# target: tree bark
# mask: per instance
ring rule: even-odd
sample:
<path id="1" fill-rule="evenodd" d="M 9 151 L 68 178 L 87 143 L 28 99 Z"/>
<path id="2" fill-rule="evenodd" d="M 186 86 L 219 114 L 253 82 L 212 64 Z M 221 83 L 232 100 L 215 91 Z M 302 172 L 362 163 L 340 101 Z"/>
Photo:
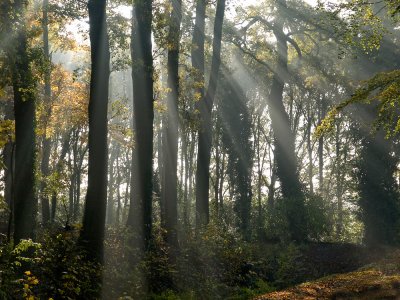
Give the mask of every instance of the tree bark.
<path id="1" fill-rule="evenodd" d="M 162 183 L 163 183 L 162 192 L 163 201 L 165 204 L 165 225 L 167 242 L 171 245 L 176 246 L 178 242 L 177 238 L 178 200 L 177 190 L 178 188 L 177 172 L 178 152 L 178 133 L 179 115 L 178 111 L 179 93 L 179 58 L 180 28 L 182 16 L 182 4 L 181 0 L 171 0 L 172 10 L 170 18 L 170 24 L 168 38 L 167 85 L 169 92 L 167 96 L 167 113 L 165 119 L 165 124 L 164 128 L 165 132 L 163 140 L 163 157 L 164 161 L 163 171 L 164 173 Z"/>
<path id="2" fill-rule="evenodd" d="M 69 150 L 71 137 L 72 133 L 73 130 L 71 130 L 64 139 L 62 144 L 60 157 L 55 168 L 53 172 L 59 173 L 62 171 L 62 167 L 64 162 L 64 159 Z M 51 200 L 51 207 L 50 222 L 53 223 L 55 222 L 56 211 L 57 207 L 57 194 L 54 190 L 52 193 Z"/>
<path id="3" fill-rule="evenodd" d="M 100 262 L 103 262 L 103 243 L 105 231 L 105 222 L 107 199 L 107 163 L 108 159 L 107 150 L 107 115 L 109 79 L 110 69 L 109 70 L 110 59 L 106 17 L 106 0 L 89 0 L 88 5 L 90 31 L 89 31 L 91 47 L 91 62 L 92 66 L 91 71 L 89 109 L 89 136 L 88 143 L 89 147 L 88 168 L 88 186 L 85 205 L 83 221 L 83 228 L 81 234 L 81 240 L 88 252 L 89 258 Z"/>
<path id="4" fill-rule="evenodd" d="M 28 53 L 28 39 L 25 24 L 26 1 L 18 0 L 13 3 L 13 8 L 16 13 L 14 21 L 21 26 L 17 29 L 15 51 L 13 56 L 12 77 L 14 96 L 15 130 L 15 167 L 14 196 L 14 244 L 19 243 L 21 239 L 34 238 L 36 220 L 37 200 L 35 196 L 35 103 L 35 83 L 32 72 L 30 59 Z"/>
<path id="5" fill-rule="evenodd" d="M 133 93 L 133 102 L 134 118 L 133 122 L 135 135 L 135 146 L 133 150 L 131 185 L 130 206 L 127 224 L 135 230 L 139 239 L 140 246 L 144 249 L 148 249 L 151 238 L 152 226 L 152 203 L 153 181 L 153 127 L 154 113 L 153 108 L 154 104 L 153 95 L 153 63 L 151 33 L 152 13 L 152 0 L 143 0 L 139 1 L 134 1 L 131 43 L 131 54 L 133 62 L 132 69 Z"/>
<path id="6" fill-rule="evenodd" d="M 289 76 L 288 65 L 288 52 L 287 39 L 284 32 L 284 20 L 280 18 L 283 10 L 287 9 L 285 0 L 278 2 L 278 14 L 275 22 L 273 31 L 277 41 L 277 49 L 278 58 L 276 70 L 273 77 L 269 100 L 269 111 L 275 139 L 275 154 L 277 170 L 277 175 L 281 183 L 282 194 L 285 202 L 286 214 L 289 227 L 289 231 L 292 239 L 299 241 L 305 240 L 306 236 L 306 226 L 304 200 L 304 196 L 301 185 L 298 172 L 297 160 L 295 152 L 295 138 L 290 126 L 289 116 L 285 110 L 283 102 L 283 94 L 285 82 Z"/>
<path id="7" fill-rule="evenodd" d="M 201 99 L 198 103 L 198 108 L 200 112 L 200 128 L 198 132 L 198 148 L 197 157 L 196 180 L 196 228 L 199 229 L 209 223 L 209 170 L 211 154 L 212 138 L 212 132 L 211 113 L 216 93 L 221 62 L 222 27 L 224 18 L 225 8 L 225 0 L 218 0 L 214 25 L 213 52 L 209 84 L 204 99 Z"/>
<path id="8" fill-rule="evenodd" d="M 115 159 L 118 159 L 115 155 L 116 150 L 112 148 L 113 146 L 111 143 L 111 153 L 109 163 L 109 174 L 108 189 L 108 193 L 107 214 L 107 224 L 111 226 L 114 222 L 114 170 L 114 163 Z"/>
<path id="9" fill-rule="evenodd" d="M 43 31 L 43 53 L 46 60 L 47 65 L 45 70 L 44 79 L 44 98 L 45 116 L 44 116 L 46 124 L 45 125 L 45 129 L 47 129 L 47 122 L 50 116 L 51 110 L 51 60 L 49 46 L 48 12 L 48 0 L 43 0 L 43 4 L 42 8 L 43 12 L 43 19 L 42 23 Z M 41 170 L 42 180 L 40 186 L 40 197 L 42 208 L 42 224 L 48 224 L 50 220 L 50 208 L 49 199 L 48 195 L 46 191 L 47 184 L 46 180 L 50 173 L 49 163 L 51 150 L 51 139 L 47 135 L 47 130 L 45 130 L 45 134 L 43 138 L 42 145 L 42 153 Z"/>
<path id="10" fill-rule="evenodd" d="M 14 158 L 15 160 L 14 151 L 14 142 L 10 139 L 5 145 L 3 151 L 4 176 L 4 199 L 9 209 L 9 214 L 8 218 L 7 231 L 7 239 L 10 240 L 11 236 L 12 225 L 13 219 L 13 197 L 12 193 L 13 189 L 12 188 L 13 184 L 14 172 Z M 4 120 L 14 120 L 13 102 L 7 100 L 5 111 L 5 115 Z"/>
<path id="11" fill-rule="evenodd" d="M 324 139 L 323 135 L 321 135 L 318 140 L 318 152 L 319 172 L 319 191 L 322 196 L 324 196 L 324 156 L 323 158 L 324 152 L 324 148 L 323 150 L 324 144 Z M 325 116 L 326 112 L 326 102 L 323 95 L 322 96 L 321 94 L 320 99 L 318 114 L 318 124 L 320 124 Z"/>

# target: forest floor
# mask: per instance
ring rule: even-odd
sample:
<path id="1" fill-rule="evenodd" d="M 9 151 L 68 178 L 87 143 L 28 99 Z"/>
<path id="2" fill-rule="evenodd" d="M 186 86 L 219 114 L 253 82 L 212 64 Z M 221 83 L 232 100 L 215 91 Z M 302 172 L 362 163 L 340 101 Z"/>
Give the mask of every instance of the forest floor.
<path id="1" fill-rule="evenodd" d="M 269 300 L 302 299 L 306 300 L 317 299 L 363 299 L 367 300 L 380 299 L 400 299 L 400 249 L 379 249 L 370 254 L 374 257 L 381 257 L 372 262 L 362 267 L 357 271 L 332 275 L 304 283 L 279 291 L 266 294 L 255 298 L 257 300 Z"/>

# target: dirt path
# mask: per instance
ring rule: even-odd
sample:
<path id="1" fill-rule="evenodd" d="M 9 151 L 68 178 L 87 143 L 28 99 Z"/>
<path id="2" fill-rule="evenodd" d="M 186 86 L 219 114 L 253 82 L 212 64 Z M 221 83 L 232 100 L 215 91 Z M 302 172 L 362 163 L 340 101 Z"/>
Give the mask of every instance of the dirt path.
<path id="1" fill-rule="evenodd" d="M 368 270 L 364 271 L 354 272 L 330 276 L 316 281 L 305 283 L 283 291 L 270 293 L 256 298 L 256 300 L 271 300 L 302 299 L 306 300 L 319 299 L 363 299 L 367 300 L 380 299 L 400 299 L 400 275 L 386 276 L 382 272 L 375 270 Z"/>

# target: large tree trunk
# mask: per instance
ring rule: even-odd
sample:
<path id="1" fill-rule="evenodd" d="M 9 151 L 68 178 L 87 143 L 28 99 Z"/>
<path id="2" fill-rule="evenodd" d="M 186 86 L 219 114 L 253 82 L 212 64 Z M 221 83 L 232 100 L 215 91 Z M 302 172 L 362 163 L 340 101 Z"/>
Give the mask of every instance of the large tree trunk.
<path id="1" fill-rule="evenodd" d="M 205 44 L 205 29 L 206 7 L 206 0 L 196 0 L 196 17 L 194 27 L 192 43 L 192 48 L 191 55 L 192 65 L 196 72 L 198 84 L 195 92 L 198 96 L 199 100 L 196 104 L 198 110 L 200 102 L 204 102 L 205 70 L 205 54 L 204 50 Z M 201 216 L 202 214 L 208 223 L 208 198 L 207 201 L 207 207 L 197 200 L 197 189 L 201 187 L 196 186 L 196 212 L 195 216 L 196 222 L 196 226 L 199 227 L 201 226 Z M 197 178 L 197 172 L 196 174 L 196 180 Z M 200 114 L 200 118 L 202 117 Z"/>
<path id="2" fill-rule="evenodd" d="M 14 95 L 15 133 L 15 167 L 14 196 L 14 244 L 19 243 L 21 239 L 34 238 L 36 216 L 37 200 L 35 196 L 35 89 L 35 84 L 31 68 L 31 64 L 28 52 L 28 40 L 27 33 L 25 29 L 25 21 L 26 1 L 18 0 L 14 2 L 14 11 L 19 13 L 15 17 L 14 22 L 21 25 L 17 29 L 15 51 L 13 57 L 12 76 Z"/>
<path id="3" fill-rule="evenodd" d="M 133 150 L 131 185 L 130 205 L 127 225 L 133 228 L 136 232 L 142 247 L 147 250 L 151 239 L 152 225 L 152 203 L 153 181 L 153 123 L 154 117 L 153 104 L 153 64 L 151 35 L 152 13 L 152 0 L 142 0 L 140 1 L 134 1 L 131 44 L 131 54 L 133 62 L 132 69 L 134 118 L 135 146 Z"/>
<path id="4" fill-rule="evenodd" d="M 358 173 L 360 196 L 359 204 L 361 209 L 361 214 L 365 229 L 365 241 L 368 246 L 392 245 L 399 242 L 398 235 L 398 226 L 400 217 L 398 187 L 393 176 L 396 170 L 397 159 L 391 156 L 391 142 L 385 139 L 385 132 L 382 130 L 375 134 L 375 136 L 369 135 L 365 136 L 362 141 L 362 147 Z"/>
<path id="5" fill-rule="evenodd" d="M 177 192 L 177 172 L 178 150 L 178 133 L 179 115 L 178 111 L 179 91 L 179 54 L 180 32 L 180 27 L 182 16 L 182 5 L 181 0 L 172 0 L 172 11 L 170 19 L 170 24 L 168 38 L 168 51 L 167 74 L 168 72 L 167 86 L 169 90 L 167 97 L 167 114 L 165 118 L 165 124 L 164 128 L 165 132 L 163 136 L 163 157 L 164 161 L 162 181 L 163 185 L 162 190 L 163 203 L 165 203 L 165 225 L 167 242 L 172 245 L 177 245 L 177 219 L 178 215 L 177 208 L 178 199 Z"/>
<path id="6" fill-rule="evenodd" d="M 89 0 L 88 4 L 89 16 L 91 51 L 91 61 L 92 65 L 91 72 L 89 110 L 89 136 L 88 143 L 89 147 L 88 170 L 88 184 L 83 221 L 83 229 L 81 235 L 81 239 L 88 252 L 89 258 L 102 262 L 103 258 L 103 244 L 105 229 L 105 220 L 107 200 L 107 163 L 108 159 L 107 150 L 107 116 L 110 57 L 106 18 L 106 0 Z"/>
<path id="7" fill-rule="evenodd" d="M 288 67 L 288 51 L 287 40 L 283 28 L 284 22 L 278 14 L 277 18 L 274 25 L 274 32 L 277 42 L 277 50 L 278 58 L 276 70 L 273 77 L 269 100 L 269 110 L 273 132 L 275 139 L 275 154 L 277 170 L 277 175 L 280 179 L 283 198 L 286 203 L 286 215 L 289 227 L 289 231 L 292 239 L 300 241 L 306 239 L 306 226 L 304 200 L 304 196 L 301 185 L 298 172 L 297 160 L 295 152 L 295 136 L 291 129 L 289 118 L 283 103 L 283 94 L 285 82 L 289 76 Z M 278 2 L 278 12 L 282 12 L 286 7 L 286 1 L 283 0 Z"/>
<path id="8" fill-rule="evenodd" d="M 198 132 L 198 149 L 197 158 L 196 181 L 196 228 L 198 229 L 209 223 L 209 170 L 211 154 L 212 138 L 212 131 L 211 114 L 217 88 L 219 72 L 221 63 L 221 54 L 222 28 L 225 10 L 225 0 L 218 0 L 214 25 L 213 52 L 209 83 L 206 94 L 203 99 L 199 100 L 198 106 L 200 113 L 200 128 Z"/>

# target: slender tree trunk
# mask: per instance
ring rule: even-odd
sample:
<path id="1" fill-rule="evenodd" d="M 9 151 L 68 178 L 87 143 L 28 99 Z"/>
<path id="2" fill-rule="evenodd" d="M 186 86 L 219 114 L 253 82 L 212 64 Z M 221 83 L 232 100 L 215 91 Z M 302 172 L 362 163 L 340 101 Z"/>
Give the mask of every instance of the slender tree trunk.
<path id="1" fill-rule="evenodd" d="M 223 189 L 225 174 L 225 167 L 226 157 L 227 155 L 225 151 L 222 153 L 221 168 L 220 174 L 219 189 L 219 211 L 222 216 L 224 212 L 224 204 L 223 193 Z"/>
<path id="2" fill-rule="evenodd" d="M 106 17 L 106 0 L 89 0 L 88 5 L 90 31 L 89 31 L 91 47 L 91 61 L 92 65 L 91 70 L 89 110 L 89 138 L 88 143 L 89 147 L 88 168 L 88 184 L 83 221 L 83 229 L 81 233 L 81 239 L 88 252 L 89 258 L 102 262 L 103 260 L 103 243 L 105 231 L 105 223 L 107 199 L 107 163 L 108 159 L 107 150 L 107 116 L 109 76 L 110 72 L 109 67 L 110 59 Z"/>
<path id="3" fill-rule="evenodd" d="M 218 0 L 214 25 L 213 52 L 209 84 L 204 99 L 201 99 L 198 103 L 200 114 L 200 128 L 198 132 L 198 148 L 197 157 L 196 180 L 196 228 L 199 229 L 209 223 L 209 170 L 211 154 L 212 138 L 212 125 L 211 114 L 217 87 L 221 61 L 222 24 L 223 24 L 225 9 L 225 0 Z"/>
<path id="4" fill-rule="evenodd" d="M 167 85 L 169 92 L 167 96 L 167 113 L 165 119 L 165 124 L 164 128 L 165 132 L 163 136 L 163 160 L 164 164 L 163 168 L 164 176 L 162 191 L 162 195 L 165 205 L 165 223 L 167 242 L 172 245 L 177 245 L 177 240 L 178 196 L 177 192 L 178 188 L 177 172 L 178 152 L 178 133 L 179 115 L 178 111 L 179 91 L 179 54 L 180 32 L 180 27 L 182 16 L 181 6 L 182 6 L 181 0 L 171 0 L 172 7 L 172 11 L 170 19 L 170 25 L 168 37 L 168 52 L 167 73 L 168 71 Z"/>
<path id="5" fill-rule="evenodd" d="M 68 168 L 70 172 L 71 176 L 70 174 L 69 194 L 68 211 L 66 225 L 70 226 L 69 225 L 71 224 L 71 220 L 73 216 L 74 203 L 75 193 L 74 195 L 75 186 L 74 188 L 75 182 L 75 175 L 76 175 L 74 166 L 73 165 L 73 159 L 70 153 L 68 160 Z"/>
<path id="6" fill-rule="evenodd" d="M 77 170 L 76 177 L 76 184 L 75 189 L 76 187 L 76 197 L 74 205 L 73 220 L 75 223 L 76 221 L 77 223 L 80 212 L 80 199 L 81 191 L 82 173 L 82 162 Z"/>
<path id="7" fill-rule="evenodd" d="M 14 200 L 14 244 L 19 243 L 21 239 L 34 238 L 36 220 L 37 200 L 35 196 L 35 102 L 35 83 L 31 68 L 31 64 L 28 52 L 28 39 L 26 29 L 25 16 L 27 1 L 17 0 L 13 4 L 13 8 L 16 13 L 14 20 L 15 24 L 19 24 L 17 29 L 16 38 L 16 43 L 12 60 L 12 80 L 14 95 L 15 133 L 15 163 Z"/>
<path id="8" fill-rule="evenodd" d="M 193 187 L 194 171 L 194 162 L 195 152 L 196 136 L 194 132 L 192 132 L 191 136 L 191 140 L 189 148 L 189 159 L 188 157 L 189 163 L 189 179 L 188 198 L 187 211 L 189 226 L 190 224 L 190 219 L 192 208 L 191 210 L 191 205 L 193 201 L 194 197 Z"/>
<path id="9" fill-rule="evenodd" d="M 343 227 L 343 202 L 341 190 L 341 178 L 342 174 L 341 165 L 342 164 L 341 159 L 341 146 L 340 127 L 340 123 L 336 123 L 335 141 L 336 163 L 336 187 L 337 209 L 337 216 L 338 216 L 337 220 L 336 233 L 338 238 L 342 235 Z"/>
<path id="10" fill-rule="evenodd" d="M 263 181 L 262 183 L 263 176 L 261 160 L 261 136 L 260 132 L 261 120 L 261 115 L 259 114 L 258 113 L 254 137 L 255 135 L 255 148 L 257 151 L 257 177 L 258 175 L 257 182 L 257 187 L 258 219 L 258 234 L 260 238 L 261 236 L 262 230 L 264 226 L 263 227 L 262 205 L 262 191 Z"/>
<path id="11" fill-rule="evenodd" d="M 308 166 L 308 177 L 310 189 L 310 193 L 312 194 L 314 193 L 313 176 L 313 155 L 311 131 L 312 123 L 312 119 L 310 115 L 307 121 L 307 133 L 306 131 L 307 137 L 307 150 L 309 163 Z"/>
<path id="12" fill-rule="evenodd" d="M 219 141 L 220 137 L 220 124 L 219 117 L 217 117 L 216 123 L 215 144 L 215 174 L 214 189 L 215 207 L 216 221 L 218 221 L 219 215 L 219 187 L 221 179 L 220 174 L 220 145 Z"/>
<path id="13" fill-rule="evenodd" d="M 108 195 L 107 216 L 107 224 L 110 225 L 114 222 L 114 171 L 114 162 L 116 158 L 115 157 L 115 149 L 112 149 L 111 152 L 109 163 L 109 174 L 108 191 Z"/>
<path id="14" fill-rule="evenodd" d="M 190 178 L 189 177 L 189 161 L 188 148 L 189 138 L 189 134 L 187 131 L 183 134 L 184 140 L 182 144 L 182 154 L 184 161 L 184 184 L 183 211 L 183 218 L 184 228 L 188 230 L 189 224 L 188 206 L 189 204 L 189 192 L 188 187 Z"/>
<path id="15" fill-rule="evenodd" d="M 42 211 L 42 223 L 45 225 L 50 222 L 50 211 L 49 196 L 46 190 L 47 186 L 47 179 L 50 174 L 50 170 L 49 163 L 51 151 L 51 139 L 45 137 L 42 143 L 42 151 L 41 172 L 42 178 L 40 186 L 40 192 Z"/>
<path id="16" fill-rule="evenodd" d="M 131 44 L 131 54 L 133 61 L 132 71 L 133 91 L 134 127 L 136 140 L 133 152 L 131 180 L 131 185 L 130 206 L 127 224 L 135 230 L 139 239 L 139 246 L 147 250 L 151 239 L 152 225 L 152 203 L 153 181 L 153 123 L 154 117 L 153 104 L 153 63 L 151 33 L 152 13 L 153 0 L 142 0 L 140 1 L 134 1 Z"/>
<path id="17" fill-rule="evenodd" d="M 72 133 L 72 129 L 71 132 L 68 133 L 64 139 L 62 144 L 60 157 L 55 168 L 54 172 L 59 173 L 63 170 L 62 169 L 65 157 L 69 150 L 70 146 L 70 141 Z M 54 190 L 52 193 L 51 202 L 51 207 L 50 222 L 53 223 L 55 222 L 56 211 L 57 207 L 57 194 Z"/>
<path id="18" fill-rule="evenodd" d="M 44 78 L 44 93 L 45 121 L 46 123 L 49 119 L 51 111 L 51 62 L 49 46 L 48 16 L 48 0 L 43 0 L 43 19 L 42 23 L 43 31 L 43 47 L 44 56 L 48 65 L 46 66 Z M 50 211 L 49 198 L 46 189 L 47 185 L 46 180 L 50 173 L 49 163 L 51 150 L 51 139 L 47 135 L 46 129 L 45 134 L 43 138 L 42 147 L 42 153 L 41 170 L 42 180 L 40 186 L 40 193 L 42 209 L 42 223 L 45 224 L 49 223 L 50 219 Z M 47 123 L 45 127 L 47 130 Z"/>
<path id="19" fill-rule="evenodd" d="M 120 222 L 121 208 L 121 195 L 120 190 L 121 180 L 120 161 L 119 155 L 118 155 L 116 160 L 117 166 L 116 164 L 117 180 L 116 184 L 117 190 L 117 207 L 115 221 L 115 222 L 118 226 Z"/>
<path id="20" fill-rule="evenodd" d="M 79 160 L 77 167 L 76 174 L 76 200 L 74 208 L 74 214 L 73 218 L 74 222 L 77 222 L 80 215 L 80 208 L 81 188 L 82 179 L 83 165 L 83 161 L 84 163 L 86 153 L 88 149 L 87 145 L 82 149 L 83 148 L 80 149 Z"/>
<path id="21" fill-rule="evenodd" d="M 275 207 L 275 189 L 277 178 L 276 165 L 276 161 L 274 157 L 274 160 L 272 164 L 272 171 L 271 180 L 270 184 L 268 188 L 268 200 L 267 204 L 268 206 L 268 210 L 271 212 Z"/>
<path id="22" fill-rule="evenodd" d="M 10 241 L 11 234 L 11 230 L 13 218 L 13 200 L 12 191 L 14 172 L 14 144 L 10 137 L 9 141 L 5 144 L 3 152 L 4 177 L 4 199 L 9 209 L 9 218 L 7 226 L 7 237 Z M 5 115 L 4 120 L 13 120 L 14 118 L 13 105 L 11 101 L 7 101 L 5 109 Z"/>
<path id="23" fill-rule="evenodd" d="M 158 123 L 157 138 L 157 150 L 158 156 L 157 156 L 159 180 L 159 185 L 160 195 L 158 201 L 159 199 L 160 213 L 160 222 L 164 227 L 165 223 L 165 205 L 164 198 L 162 195 L 162 191 L 164 185 L 165 187 L 165 180 L 164 163 L 163 144 L 162 139 L 163 141 L 163 136 L 165 133 L 163 129 L 163 122 L 162 118 L 157 118 L 156 121 Z"/>
<path id="24" fill-rule="evenodd" d="M 318 140 L 318 151 L 319 171 L 319 190 L 321 195 L 323 195 L 324 191 L 324 172 L 323 174 L 324 166 L 324 156 L 323 158 L 324 152 L 324 148 L 323 150 L 324 144 L 324 139 L 323 135 L 321 135 Z M 318 124 L 320 124 L 325 116 L 326 110 L 326 104 L 323 96 L 321 94 L 320 99 L 320 101 L 318 115 Z"/>

